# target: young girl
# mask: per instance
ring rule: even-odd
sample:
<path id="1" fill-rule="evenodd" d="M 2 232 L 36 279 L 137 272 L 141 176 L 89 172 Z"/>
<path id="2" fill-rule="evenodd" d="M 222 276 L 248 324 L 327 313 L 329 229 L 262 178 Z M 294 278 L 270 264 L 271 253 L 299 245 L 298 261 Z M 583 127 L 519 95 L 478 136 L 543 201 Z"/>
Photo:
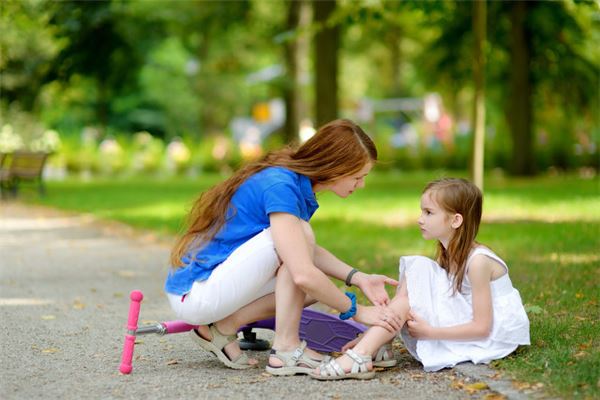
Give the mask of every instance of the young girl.
<path id="1" fill-rule="evenodd" d="M 176 242 L 171 255 L 171 267 L 165 286 L 171 306 L 179 319 L 202 326 L 198 331 L 192 331 L 192 337 L 200 346 L 216 355 L 226 366 L 236 369 L 248 368 L 256 363 L 242 353 L 235 339 L 239 326 L 276 315 L 276 330 L 267 372 L 277 375 L 290 375 L 311 372 L 323 358 L 299 340 L 299 327 L 302 308 L 316 300 L 342 312 L 341 316 L 380 326 L 392 332 L 400 328 L 400 319 L 386 319 L 388 297 L 383 284 L 399 284 L 395 280 L 379 275 L 368 275 L 358 272 L 316 244 L 313 232 L 308 222 L 318 207 L 314 192 L 331 191 L 343 199 L 364 186 L 364 180 L 378 157 L 374 144 L 361 128 L 347 120 L 336 120 L 324 126 L 298 150 L 286 149 L 268 154 L 264 159 L 246 166 L 229 178 L 201 195 L 189 213 L 187 230 Z M 345 295 L 329 280 L 329 276 L 357 285 L 377 307 L 363 307 L 357 304 L 354 295 Z"/>
<path id="2" fill-rule="evenodd" d="M 422 256 L 400 257 L 400 287 L 390 306 L 405 324 L 400 333 L 408 351 L 423 364 L 425 371 L 436 371 L 466 361 L 485 363 L 507 356 L 520 345 L 529 345 L 529 323 L 519 293 L 512 285 L 505 262 L 488 248 L 475 241 L 481 219 L 482 205 L 482 194 L 476 186 L 466 180 L 449 178 L 435 181 L 427 185 L 421 197 L 421 214 L 417 222 L 424 238 L 438 240 L 437 262 Z M 315 379 L 328 380 L 353 378 L 368 379 L 373 377 L 371 356 L 385 343 L 393 339 L 394 334 L 373 326 L 363 336 L 344 347 L 347 351 L 344 356 L 323 363 L 312 375 Z"/>

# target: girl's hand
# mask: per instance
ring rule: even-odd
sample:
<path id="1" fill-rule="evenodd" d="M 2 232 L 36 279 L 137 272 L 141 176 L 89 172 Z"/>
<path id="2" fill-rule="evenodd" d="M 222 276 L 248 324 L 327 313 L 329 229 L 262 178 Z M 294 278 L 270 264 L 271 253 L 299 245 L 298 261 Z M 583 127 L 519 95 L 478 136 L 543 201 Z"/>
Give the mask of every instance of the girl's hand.
<path id="1" fill-rule="evenodd" d="M 381 307 L 379 306 L 367 306 L 357 305 L 357 312 L 354 318 L 356 321 L 366 325 L 370 325 L 382 327 L 391 333 L 396 333 L 402 328 L 402 319 L 395 315 L 393 311 L 386 306 Z"/>
<path id="2" fill-rule="evenodd" d="M 389 304 L 390 299 L 384 285 L 388 284 L 394 286 L 398 286 L 399 282 L 393 279 L 383 275 L 359 273 L 355 275 L 356 284 L 374 306 L 384 306 Z"/>
<path id="3" fill-rule="evenodd" d="M 424 319 L 420 317 L 411 310 L 408 315 L 407 328 L 410 335 L 415 338 L 420 339 L 427 339 L 431 337 L 431 332 L 432 328 L 430 324 Z"/>

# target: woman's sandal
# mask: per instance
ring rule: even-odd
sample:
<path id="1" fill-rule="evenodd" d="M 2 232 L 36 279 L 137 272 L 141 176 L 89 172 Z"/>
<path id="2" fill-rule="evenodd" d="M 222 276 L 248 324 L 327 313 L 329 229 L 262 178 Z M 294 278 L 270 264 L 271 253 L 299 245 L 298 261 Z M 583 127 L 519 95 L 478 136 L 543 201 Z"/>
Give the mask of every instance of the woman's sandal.
<path id="1" fill-rule="evenodd" d="M 214 324 L 208 325 L 212 338 L 210 341 L 202 337 L 197 330 L 191 330 L 191 338 L 198 343 L 202 348 L 212 353 L 224 364 L 228 367 L 234 369 L 245 369 L 257 366 L 253 364 L 249 364 L 247 355 L 242 352 L 239 356 L 234 359 L 229 358 L 223 348 L 230 343 L 237 340 L 237 335 L 224 335 L 220 332 L 218 330 Z"/>
<path id="2" fill-rule="evenodd" d="M 373 366 L 379 368 L 389 368 L 393 367 L 397 365 L 397 361 L 394 357 L 392 348 L 389 344 L 385 344 L 379 348 L 373 360 Z"/>
<path id="3" fill-rule="evenodd" d="M 369 371 L 367 365 L 372 361 L 370 355 L 361 355 L 355 352 L 351 349 L 349 349 L 344 353 L 353 360 L 353 363 L 350 371 L 346 372 L 339 364 L 335 358 L 319 365 L 319 374 L 313 373 L 310 374 L 311 378 L 319 380 L 332 380 L 355 379 L 371 379 L 376 375 L 374 370 Z"/>
<path id="4" fill-rule="evenodd" d="M 323 360 L 312 359 L 304 353 L 307 343 L 303 340 L 298 348 L 290 352 L 283 352 L 272 349 L 270 355 L 282 361 L 283 365 L 281 366 L 271 366 L 269 363 L 266 367 L 266 371 L 272 375 L 281 376 L 289 376 L 299 374 L 311 374 L 315 368 L 318 367 Z"/>

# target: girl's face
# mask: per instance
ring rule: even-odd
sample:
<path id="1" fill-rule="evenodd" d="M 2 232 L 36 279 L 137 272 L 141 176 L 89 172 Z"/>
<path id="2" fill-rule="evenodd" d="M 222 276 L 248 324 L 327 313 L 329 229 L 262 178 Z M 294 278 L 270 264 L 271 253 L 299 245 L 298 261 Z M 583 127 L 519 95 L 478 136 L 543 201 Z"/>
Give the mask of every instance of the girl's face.
<path id="1" fill-rule="evenodd" d="M 372 163 L 368 162 L 361 170 L 354 174 L 342 177 L 328 184 L 318 185 L 319 187 L 315 186 L 314 190 L 316 191 L 329 190 L 333 192 L 338 196 L 342 198 L 346 198 L 356 190 L 365 186 L 365 178 L 372 168 Z"/>
<path id="2" fill-rule="evenodd" d="M 444 246 L 446 248 L 455 231 L 453 224 L 455 224 L 455 219 L 458 214 L 450 214 L 439 206 L 431 192 L 429 191 L 423 194 L 421 198 L 421 214 L 418 220 L 418 224 L 421 230 L 423 238 L 427 240 L 435 239 L 440 241 Z"/>

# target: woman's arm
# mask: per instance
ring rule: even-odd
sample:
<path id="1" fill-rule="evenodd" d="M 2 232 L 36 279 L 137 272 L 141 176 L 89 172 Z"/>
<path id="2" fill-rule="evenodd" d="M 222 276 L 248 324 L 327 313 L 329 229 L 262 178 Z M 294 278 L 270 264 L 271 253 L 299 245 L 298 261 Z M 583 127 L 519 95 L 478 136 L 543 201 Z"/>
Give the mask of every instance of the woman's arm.
<path id="1" fill-rule="evenodd" d="M 276 250 L 285 267 L 289 270 L 294 282 L 303 292 L 317 300 L 341 312 L 348 310 L 351 305 L 350 299 L 337 289 L 324 272 L 317 268 L 313 260 L 313 251 L 308 242 L 299 218 L 289 213 L 272 213 L 270 216 L 271 230 Z"/>
<path id="2" fill-rule="evenodd" d="M 389 303 L 389 296 L 385 289 L 385 284 L 396 286 L 399 285 L 397 281 L 384 275 L 368 274 L 358 271 L 351 278 L 350 283 L 355 285 L 361 289 L 361 290 L 374 305 L 385 305 Z M 337 258 L 330 252 L 324 248 L 316 245 L 314 262 L 317 267 L 327 275 L 341 280 L 345 281 L 348 274 L 352 271 L 352 267 Z"/>
<path id="3" fill-rule="evenodd" d="M 414 337 L 420 339 L 449 340 L 475 340 L 487 338 L 492 330 L 493 313 L 490 282 L 491 280 L 494 261 L 484 255 L 475 255 L 470 264 L 468 275 L 472 288 L 473 319 L 468 323 L 447 327 L 432 327 L 428 322 L 411 312 L 409 316 L 408 327 L 409 333 Z"/>
<path id="4" fill-rule="evenodd" d="M 351 300 L 335 286 L 324 272 L 315 265 L 312 254 L 313 250 L 308 242 L 300 220 L 293 215 L 285 213 L 270 213 L 271 231 L 278 255 L 289 271 L 295 284 L 305 293 L 311 297 L 341 312 L 347 311 L 351 306 Z M 380 326 L 392 332 L 400 328 L 395 318 L 388 318 L 388 312 L 385 308 L 367 307 L 358 305 L 355 319 L 362 323 Z M 339 264 L 332 268 L 340 268 Z"/>

